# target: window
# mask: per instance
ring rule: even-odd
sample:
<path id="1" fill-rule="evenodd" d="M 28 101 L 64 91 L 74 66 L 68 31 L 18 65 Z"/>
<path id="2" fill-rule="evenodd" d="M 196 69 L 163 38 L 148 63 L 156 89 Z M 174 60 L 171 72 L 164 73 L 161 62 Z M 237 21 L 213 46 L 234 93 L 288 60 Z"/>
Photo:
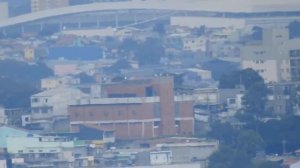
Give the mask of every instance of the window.
<path id="1" fill-rule="evenodd" d="M 229 100 L 229 104 L 235 104 L 236 103 L 236 99 L 232 98 L 230 99 Z"/>
<path id="2" fill-rule="evenodd" d="M 34 98 L 33 97 L 32 102 L 35 103 L 39 102 L 39 99 L 38 98 Z"/>
<path id="3" fill-rule="evenodd" d="M 48 107 L 44 107 L 42 108 L 41 109 L 42 113 L 48 113 L 48 109 L 50 109 Z"/>
<path id="4" fill-rule="evenodd" d="M 160 121 L 154 121 L 153 126 L 155 128 L 159 127 L 160 125 Z"/>
<path id="5" fill-rule="evenodd" d="M 146 97 L 150 97 L 154 95 L 153 92 L 153 88 L 151 87 L 146 87 Z"/>
<path id="6" fill-rule="evenodd" d="M 155 118 L 160 118 L 161 114 L 160 109 L 160 104 L 159 103 L 155 103 L 154 105 L 154 109 L 153 113 L 155 114 L 153 114 Z"/>
<path id="7" fill-rule="evenodd" d="M 178 102 L 176 102 L 175 105 L 175 117 L 180 117 L 180 106 Z"/>
<path id="8" fill-rule="evenodd" d="M 32 113 L 39 113 L 39 109 L 37 108 L 33 108 L 32 111 Z"/>
<path id="9" fill-rule="evenodd" d="M 180 121 L 178 120 L 175 121 L 175 126 L 178 127 L 180 127 Z"/>
<path id="10" fill-rule="evenodd" d="M 136 111 L 132 111 L 132 115 L 135 116 L 137 115 Z"/>
<path id="11" fill-rule="evenodd" d="M 94 117 L 94 113 L 93 112 L 89 112 L 89 115 L 90 117 Z"/>
<path id="12" fill-rule="evenodd" d="M 300 57 L 300 50 L 290 50 L 290 57 Z"/>

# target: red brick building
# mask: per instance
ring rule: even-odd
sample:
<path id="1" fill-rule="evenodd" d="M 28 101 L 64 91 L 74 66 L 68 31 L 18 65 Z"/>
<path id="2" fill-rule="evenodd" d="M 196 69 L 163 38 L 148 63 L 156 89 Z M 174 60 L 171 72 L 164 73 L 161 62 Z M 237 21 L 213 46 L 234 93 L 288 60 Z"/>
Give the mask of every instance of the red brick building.
<path id="1" fill-rule="evenodd" d="M 102 98 L 85 100 L 81 100 L 78 105 L 70 106 L 69 110 L 71 129 L 75 132 L 80 124 L 105 130 L 113 130 L 117 139 L 143 139 L 174 135 L 194 135 L 193 100 L 186 100 L 181 96 L 174 96 L 173 87 L 174 89 L 173 78 L 169 77 L 160 77 L 157 78 L 142 80 L 127 81 L 116 84 L 102 85 Z"/>

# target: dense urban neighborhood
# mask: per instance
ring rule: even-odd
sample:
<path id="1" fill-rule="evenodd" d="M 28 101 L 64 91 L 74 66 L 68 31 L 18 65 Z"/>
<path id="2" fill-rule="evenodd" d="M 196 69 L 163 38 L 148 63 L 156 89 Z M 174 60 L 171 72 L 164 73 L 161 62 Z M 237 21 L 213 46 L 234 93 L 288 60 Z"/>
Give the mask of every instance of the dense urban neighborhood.
<path id="1" fill-rule="evenodd" d="M 103 167 L 170 168 L 300 168 L 300 3 L 295 0 L 262 2 L 251 1 L 227 0 L 233 3 L 241 3 L 236 6 L 228 4 L 220 5 L 218 0 L 205 1 L 201 0 L 73 0 L 0 0 L 0 168 L 99 168 Z"/>

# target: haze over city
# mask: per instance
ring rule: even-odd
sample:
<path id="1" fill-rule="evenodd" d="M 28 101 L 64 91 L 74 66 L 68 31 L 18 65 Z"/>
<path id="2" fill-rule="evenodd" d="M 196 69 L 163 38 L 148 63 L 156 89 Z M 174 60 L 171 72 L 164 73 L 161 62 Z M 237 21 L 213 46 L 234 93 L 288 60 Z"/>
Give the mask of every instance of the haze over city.
<path id="1" fill-rule="evenodd" d="M 300 0 L 119 0 L 0 0 L 0 168 L 113 168 L 117 167 L 140 168 L 300 168 L 300 55 Z"/>

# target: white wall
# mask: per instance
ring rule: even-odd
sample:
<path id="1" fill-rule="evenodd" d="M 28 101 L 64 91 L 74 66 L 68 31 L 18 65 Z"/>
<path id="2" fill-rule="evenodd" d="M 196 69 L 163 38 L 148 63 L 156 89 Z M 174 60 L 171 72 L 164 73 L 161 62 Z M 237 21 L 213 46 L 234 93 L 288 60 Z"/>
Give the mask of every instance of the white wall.
<path id="1" fill-rule="evenodd" d="M 245 69 L 250 68 L 258 72 L 263 78 L 267 83 L 274 82 L 279 82 L 279 74 L 278 70 L 277 61 L 275 60 L 243 60 L 242 63 L 242 68 Z"/>
<path id="2" fill-rule="evenodd" d="M 8 19 L 8 3 L 6 2 L 0 2 L 0 12 L 1 10 L 0 15 L 0 21 L 2 21 Z"/>
<path id="3" fill-rule="evenodd" d="M 7 168 L 6 163 L 6 161 L 4 160 L 0 160 L 0 168 Z"/>
<path id="4" fill-rule="evenodd" d="M 169 151 L 162 151 L 158 152 L 151 152 L 150 155 L 150 164 L 153 165 L 157 165 L 170 164 L 171 162 L 171 152 Z"/>
<path id="5" fill-rule="evenodd" d="M 300 161 L 298 162 L 297 162 L 291 165 L 290 168 L 300 168 Z"/>

